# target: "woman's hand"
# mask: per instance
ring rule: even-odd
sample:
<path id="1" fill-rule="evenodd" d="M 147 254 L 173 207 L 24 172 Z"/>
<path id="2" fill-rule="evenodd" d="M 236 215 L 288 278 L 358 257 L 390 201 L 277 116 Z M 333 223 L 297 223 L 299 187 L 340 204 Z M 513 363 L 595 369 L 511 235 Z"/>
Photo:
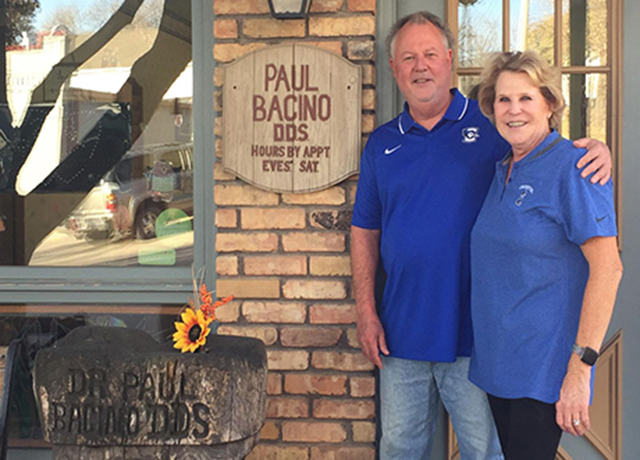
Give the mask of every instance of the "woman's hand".
<path id="1" fill-rule="evenodd" d="M 582 436 L 590 427 L 589 411 L 590 391 L 591 367 L 581 362 L 580 358 L 576 354 L 572 354 L 560 393 L 560 398 L 556 405 L 556 420 L 558 425 L 566 432 L 578 436 Z"/>

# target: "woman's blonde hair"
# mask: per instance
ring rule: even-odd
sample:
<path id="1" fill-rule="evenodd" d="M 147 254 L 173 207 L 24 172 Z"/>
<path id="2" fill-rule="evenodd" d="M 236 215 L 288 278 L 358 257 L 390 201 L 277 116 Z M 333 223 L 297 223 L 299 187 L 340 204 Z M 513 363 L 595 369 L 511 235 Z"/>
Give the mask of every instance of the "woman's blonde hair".
<path id="1" fill-rule="evenodd" d="M 494 103 L 496 95 L 495 87 L 500 74 L 505 71 L 526 73 L 538 88 L 545 99 L 549 104 L 552 113 L 549 122 L 550 128 L 557 129 L 560 125 L 565 103 L 559 83 L 557 71 L 553 68 L 535 51 L 528 50 L 524 51 L 495 53 L 491 55 L 481 74 L 481 84 L 478 99 L 480 108 L 485 115 L 494 121 Z"/>

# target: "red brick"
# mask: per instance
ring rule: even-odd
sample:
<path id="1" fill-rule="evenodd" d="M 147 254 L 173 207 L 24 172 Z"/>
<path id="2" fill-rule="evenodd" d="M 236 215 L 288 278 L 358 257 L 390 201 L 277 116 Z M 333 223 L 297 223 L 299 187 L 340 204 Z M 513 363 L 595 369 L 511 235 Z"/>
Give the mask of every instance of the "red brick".
<path id="1" fill-rule="evenodd" d="M 249 14 L 260 14 L 269 13 L 268 3 L 263 0 L 217 0 L 213 2 L 214 11 L 215 15 Z"/>
<path id="2" fill-rule="evenodd" d="M 217 233 L 216 238 L 216 250 L 219 252 L 272 252 L 278 250 L 278 238 L 277 234 L 261 232 L 262 233 Z"/>
<path id="3" fill-rule="evenodd" d="M 309 402 L 307 398 L 293 397 L 269 397 L 267 400 L 266 413 L 266 417 L 271 418 L 307 418 L 309 415 Z"/>
<path id="4" fill-rule="evenodd" d="M 297 232 L 295 233 L 287 233 L 282 236 L 282 243 L 283 247 L 286 252 L 345 252 L 345 235 L 340 233 L 330 232 L 311 232 L 309 233 Z"/>
<path id="5" fill-rule="evenodd" d="M 272 327 L 235 326 L 227 325 L 221 325 L 218 330 L 218 334 L 225 335 L 256 338 L 262 341 L 266 346 L 272 345 L 276 342 L 278 335 L 277 330 Z"/>
<path id="6" fill-rule="evenodd" d="M 375 381 L 374 377 L 351 377 L 350 382 L 350 393 L 352 397 L 373 397 L 375 394 Z"/>
<path id="7" fill-rule="evenodd" d="M 302 208 L 248 208 L 241 211 L 241 216 L 242 228 L 250 230 L 257 229 L 304 229 L 306 225 L 306 211 Z"/>
<path id="8" fill-rule="evenodd" d="M 366 110 L 376 110 L 376 91 L 373 89 L 363 89 L 362 94 L 362 108 Z"/>
<path id="9" fill-rule="evenodd" d="M 376 77 L 375 66 L 367 64 L 363 64 L 362 67 L 363 70 L 362 75 L 362 80 L 363 84 L 370 85 L 376 85 Z M 366 143 L 361 144 L 365 145 Z"/>
<path id="10" fill-rule="evenodd" d="M 347 419 L 373 419 L 375 414 L 375 405 L 373 400 L 368 400 L 322 399 L 314 400 L 313 407 L 313 417 L 318 418 Z"/>
<path id="11" fill-rule="evenodd" d="M 216 227 L 221 228 L 237 228 L 237 213 L 235 209 L 217 209 L 215 215 L 215 223 Z"/>
<path id="12" fill-rule="evenodd" d="M 309 448 L 305 447 L 286 447 L 270 444 L 258 444 L 246 458 L 245 460 L 308 460 L 309 452 Z"/>
<path id="13" fill-rule="evenodd" d="M 375 42 L 372 40 L 360 40 L 349 40 L 347 47 L 347 58 L 351 60 L 375 60 Z"/>
<path id="14" fill-rule="evenodd" d="M 221 161 L 217 161 L 214 165 L 214 181 L 218 182 L 219 181 L 231 181 L 236 179 L 236 176 L 232 173 L 225 170 L 223 165 Z M 234 212 L 235 215 L 235 209 Z"/>
<path id="15" fill-rule="evenodd" d="M 343 425 L 339 423 L 321 422 L 295 422 L 283 422 L 282 427 L 282 440 L 288 442 L 316 442 L 339 443 L 346 441 L 346 431 Z"/>
<path id="16" fill-rule="evenodd" d="M 365 15 L 363 16 L 334 17 L 320 16 L 311 16 L 309 19 L 309 36 L 344 36 L 375 35 L 375 17 L 372 15 Z"/>
<path id="17" fill-rule="evenodd" d="M 247 185 L 227 185 L 223 184 L 214 186 L 214 200 L 217 205 L 222 206 L 270 206 L 277 205 L 279 200 L 277 194 L 260 190 L 254 187 Z M 216 120 L 220 118 L 219 116 Z"/>
<path id="18" fill-rule="evenodd" d="M 353 422 L 352 424 L 353 442 L 366 442 L 371 443 L 375 442 L 376 430 L 375 423 L 371 422 Z"/>
<path id="19" fill-rule="evenodd" d="M 351 328 L 347 330 L 347 341 L 350 347 L 354 348 L 361 349 L 361 347 L 357 339 L 357 329 L 355 328 Z"/>
<path id="20" fill-rule="evenodd" d="M 279 281 L 275 279 L 234 278 L 224 279 L 218 278 L 216 281 L 216 292 L 218 296 L 223 297 L 233 295 L 239 299 L 249 299 L 258 298 L 262 299 L 266 298 L 271 299 L 275 299 L 280 297 L 280 288 Z"/>
<path id="21" fill-rule="evenodd" d="M 230 43 L 217 43 L 214 45 L 213 52 L 214 59 L 222 63 L 227 63 L 252 52 L 253 51 L 267 47 L 266 43 L 260 43 L 255 42 L 246 44 Z"/>
<path id="22" fill-rule="evenodd" d="M 250 322 L 263 323 L 304 323 L 306 318 L 306 306 L 302 303 L 259 302 L 245 302 L 242 307 L 243 316 Z"/>
<path id="23" fill-rule="evenodd" d="M 331 188 L 317 192 L 298 194 L 282 194 L 282 199 L 283 203 L 288 204 L 311 205 L 341 205 L 345 203 L 345 193 L 344 189 L 338 186 L 336 186 Z"/>
<path id="24" fill-rule="evenodd" d="M 368 11 L 375 12 L 376 10 L 376 0 L 348 0 L 348 10 L 356 12 Z"/>
<path id="25" fill-rule="evenodd" d="M 273 421 L 267 420 L 263 426 L 260 432 L 260 440 L 278 440 L 280 436 L 280 430 L 278 425 Z"/>
<path id="26" fill-rule="evenodd" d="M 362 126 L 362 132 L 365 133 L 370 133 L 374 130 L 375 126 L 375 114 L 370 114 L 364 113 L 366 114 L 362 114 L 361 124 Z"/>
<path id="27" fill-rule="evenodd" d="M 282 374 L 278 373 L 270 372 L 267 379 L 267 394 L 272 395 L 278 395 L 282 394 L 283 387 L 282 382 Z"/>
<path id="28" fill-rule="evenodd" d="M 310 7 L 310 12 L 314 13 L 319 12 L 336 12 L 342 8 L 344 0 L 313 0 Z"/>
<path id="29" fill-rule="evenodd" d="M 215 312 L 216 319 L 222 323 L 229 323 L 238 321 L 239 316 L 240 302 L 232 301 L 216 309 Z"/>
<path id="30" fill-rule="evenodd" d="M 283 20 L 270 18 L 246 18 L 243 22 L 243 32 L 245 36 L 252 38 L 274 38 L 297 37 L 304 37 L 306 33 L 304 19 L 295 19 Z"/>
<path id="31" fill-rule="evenodd" d="M 230 39 L 238 37 L 238 30 L 237 21 L 233 19 L 220 19 L 214 21 L 214 37 L 221 39 Z"/>
<path id="32" fill-rule="evenodd" d="M 285 282 L 282 289 L 284 297 L 288 299 L 333 299 L 338 300 L 345 299 L 347 296 L 345 285 L 342 281 L 329 281 L 294 279 Z"/>
<path id="33" fill-rule="evenodd" d="M 268 365 L 269 370 L 306 370 L 309 366 L 309 353 L 305 351 L 292 351 L 271 350 L 267 351 Z"/>
<path id="34" fill-rule="evenodd" d="M 316 304 L 309 307 L 309 319 L 311 324 L 352 324 L 356 322 L 357 318 L 356 309 L 355 305 L 343 304 Z"/>
<path id="35" fill-rule="evenodd" d="M 306 374 L 295 373 L 285 374 L 285 379 L 284 388 L 286 393 L 293 394 L 312 394 L 338 396 L 346 394 L 346 376 L 342 375 Z"/>
<path id="36" fill-rule="evenodd" d="M 375 449 L 372 447 L 347 447 L 317 446 L 311 447 L 311 455 L 310 460 L 375 460 Z"/>
<path id="37" fill-rule="evenodd" d="M 342 334 L 342 329 L 333 328 L 305 327 L 303 328 L 282 328 L 280 335 L 280 341 L 283 346 L 288 347 L 329 347 L 337 344 Z"/>
<path id="38" fill-rule="evenodd" d="M 244 266 L 245 274 L 250 275 L 307 275 L 307 257 L 294 255 L 288 256 L 274 255 L 272 256 L 248 256 L 244 258 Z"/>
<path id="39" fill-rule="evenodd" d="M 317 276 L 351 276 L 350 257 L 346 255 L 344 256 L 314 256 L 310 257 L 310 274 Z"/>
<path id="40" fill-rule="evenodd" d="M 234 256 L 218 256 L 216 259 L 216 270 L 217 274 L 224 276 L 234 276 L 238 275 L 238 258 Z"/>
<path id="41" fill-rule="evenodd" d="M 343 371 L 366 371 L 373 370 L 374 368 L 373 364 L 367 360 L 365 356 L 361 353 L 339 352 L 317 351 L 312 353 L 312 364 L 315 369 L 331 369 Z"/>

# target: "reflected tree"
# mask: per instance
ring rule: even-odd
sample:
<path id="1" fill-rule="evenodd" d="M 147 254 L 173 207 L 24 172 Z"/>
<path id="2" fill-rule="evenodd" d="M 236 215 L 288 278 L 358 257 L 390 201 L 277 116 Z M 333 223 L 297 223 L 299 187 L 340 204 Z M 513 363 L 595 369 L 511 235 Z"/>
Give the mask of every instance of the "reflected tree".
<path id="1" fill-rule="evenodd" d="M 111 103 L 103 105 L 98 111 L 95 124 L 70 152 L 65 152 L 61 162 L 28 196 L 19 196 L 16 191 L 16 179 L 31 151 L 47 116 L 52 109 L 63 86 L 74 72 L 108 43 L 112 38 L 133 21 L 144 0 L 125 0 L 102 27 L 88 39 L 58 62 L 32 94 L 25 116 L 19 126 L 13 126 L 12 116 L 7 104 L 6 86 L 0 97 L 0 212 L 5 230 L 0 233 L 0 265 L 26 265 L 38 243 L 54 229 L 81 201 L 86 195 L 118 161 L 141 135 L 162 100 L 163 96 L 191 60 L 191 0 L 173 0 L 164 2 L 157 35 L 151 49 L 134 63 L 128 78 Z M 6 82 L 6 64 L 0 78 Z M 0 13 L 0 18 L 8 12 L 5 7 Z M 46 209 L 55 209 L 57 212 L 43 213 Z"/>

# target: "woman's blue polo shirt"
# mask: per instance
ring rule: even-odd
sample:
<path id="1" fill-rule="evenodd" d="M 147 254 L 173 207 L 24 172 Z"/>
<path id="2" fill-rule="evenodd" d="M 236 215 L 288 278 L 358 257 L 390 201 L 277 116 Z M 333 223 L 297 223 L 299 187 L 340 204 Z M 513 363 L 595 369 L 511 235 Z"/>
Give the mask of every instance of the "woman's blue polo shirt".
<path id="1" fill-rule="evenodd" d="M 412 118 L 407 108 L 395 119 L 377 128 L 371 135 L 362 155 L 360 174 L 352 224 L 360 228 L 381 230 L 380 255 L 387 277 L 380 314 L 391 356 L 426 361 L 453 362 L 457 356 L 470 356 L 472 344 L 470 305 L 470 279 L 469 242 L 470 232 L 493 176 L 495 162 L 505 155 L 509 147 L 478 108 L 477 102 L 466 98 L 456 90 L 452 90 L 452 101 L 442 120 L 430 131 L 417 124 Z"/>
<path id="2" fill-rule="evenodd" d="M 521 160 L 514 164 L 509 181 L 505 184 L 510 157 L 496 164 L 494 178 L 471 235 L 472 296 L 472 313 L 475 347 L 471 358 L 470 379 L 486 392 L 498 397 L 514 399 L 527 397 L 549 403 L 557 402 L 575 340 L 589 268 L 580 247 L 588 239 L 598 236 L 613 236 L 617 235 L 612 181 L 602 186 L 583 179 L 575 165 L 584 152 L 554 131 L 535 149 Z"/>

